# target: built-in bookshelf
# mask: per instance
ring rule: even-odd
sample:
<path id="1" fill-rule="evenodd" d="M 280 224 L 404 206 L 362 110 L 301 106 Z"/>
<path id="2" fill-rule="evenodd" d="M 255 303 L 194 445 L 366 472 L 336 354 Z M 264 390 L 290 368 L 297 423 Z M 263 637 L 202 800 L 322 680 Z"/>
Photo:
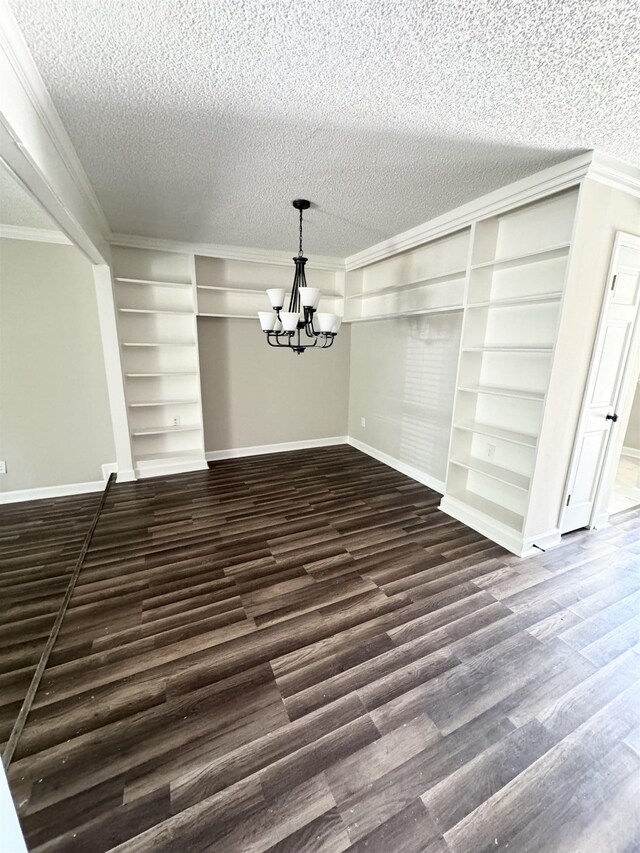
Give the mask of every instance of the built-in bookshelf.
<path id="1" fill-rule="evenodd" d="M 195 270 L 197 313 L 199 317 L 206 317 L 257 320 L 257 312 L 272 310 L 266 292 L 270 288 L 283 288 L 290 294 L 293 278 L 294 268 L 293 261 L 289 264 L 236 260 L 195 255 Z M 319 288 L 321 292 L 320 310 L 341 315 L 343 295 L 335 271 L 314 269 L 307 266 L 307 282 L 309 286 Z"/>
<path id="2" fill-rule="evenodd" d="M 187 255 L 118 247 L 113 248 L 113 263 L 115 302 L 129 430 L 135 471 L 138 477 L 178 470 L 194 470 L 205 467 L 204 446 L 197 338 L 191 259 Z"/>
<path id="3" fill-rule="evenodd" d="M 466 299 L 446 487 L 442 508 L 469 522 L 518 553 L 526 551 L 523 535 L 546 396 L 550 376 L 577 203 L 577 188 L 475 223 Z"/>
<path id="4" fill-rule="evenodd" d="M 467 270 L 470 228 L 461 231 L 364 267 L 346 273 L 345 322 L 361 322 L 401 316 L 462 311 Z"/>

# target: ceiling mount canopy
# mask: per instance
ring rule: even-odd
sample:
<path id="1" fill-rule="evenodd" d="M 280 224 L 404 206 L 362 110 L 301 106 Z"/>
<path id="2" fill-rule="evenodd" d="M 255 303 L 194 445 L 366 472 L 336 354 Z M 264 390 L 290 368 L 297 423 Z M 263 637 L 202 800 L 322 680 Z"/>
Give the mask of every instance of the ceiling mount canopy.
<path id="1" fill-rule="evenodd" d="M 309 209 L 311 202 L 305 199 L 294 199 L 291 204 L 299 213 L 299 242 L 298 255 L 294 257 L 295 271 L 288 311 L 282 311 L 285 301 L 285 288 L 275 288 L 267 290 L 273 311 L 257 312 L 260 324 L 270 346 L 288 348 L 298 355 L 310 348 L 326 349 L 332 345 L 341 323 L 341 318 L 334 314 L 318 312 L 317 308 L 321 294 L 319 289 L 307 286 L 305 272 L 306 258 L 303 253 L 303 211 Z"/>

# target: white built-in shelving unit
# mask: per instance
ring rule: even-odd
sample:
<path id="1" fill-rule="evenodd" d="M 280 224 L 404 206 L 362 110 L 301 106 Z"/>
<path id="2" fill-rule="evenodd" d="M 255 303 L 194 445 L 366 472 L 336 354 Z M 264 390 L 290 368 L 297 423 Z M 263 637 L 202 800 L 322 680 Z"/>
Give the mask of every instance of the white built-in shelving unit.
<path id="1" fill-rule="evenodd" d="M 544 417 L 545 401 L 552 365 L 577 204 L 577 188 L 475 223 L 471 252 L 445 496 L 441 507 L 468 521 L 515 551 L 526 552 L 523 535 L 537 453 L 537 443 Z"/>
<path id="2" fill-rule="evenodd" d="M 270 288 L 284 288 L 290 293 L 293 278 L 294 266 L 292 260 L 289 264 L 246 261 L 195 255 L 195 270 L 197 313 L 199 317 L 245 319 L 257 320 L 257 312 L 272 310 L 265 291 Z M 337 283 L 337 276 L 333 270 L 307 269 L 308 284 L 321 290 L 321 310 L 342 315 L 342 302 L 343 294 Z"/>
<path id="3" fill-rule="evenodd" d="M 178 470 L 195 470 L 206 467 L 204 445 L 194 293 L 190 257 L 180 254 L 119 247 L 113 247 L 113 264 L 115 301 L 129 429 L 134 465 L 137 476 L 146 476 Z"/>
<path id="4" fill-rule="evenodd" d="M 403 316 L 454 312 L 463 310 L 464 295 L 470 235 L 470 227 L 461 231 L 347 273 L 344 314 L 345 321 L 354 323 Z"/>
<path id="5" fill-rule="evenodd" d="M 492 197 L 451 218 L 451 232 L 439 221 L 422 230 L 424 242 L 416 246 L 416 235 L 407 231 L 401 242 L 412 247 L 397 252 L 398 237 L 353 257 L 342 267 L 329 259 L 307 267 L 309 285 L 321 289 L 321 310 L 336 313 L 353 324 L 433 314 L 422 326 L 425 337 L 461 332 L 460 347 L 451 343 L 445 372 L 439 363 L 440 376 L 457 376 L 448 386 L 454 397 L 442 509 L 517 554 L 527 554 L 539 543 L 554 544 L 560 533 L 539 510 L 547 496 L 550 435 L 557 429 L 559 401 L 564 386 L 555 351 L 568 356 L 587 236 L 593 239 L 583 182 L 579 174 L 541 191 L 516 187 L 504 203 Z M 233 257 L 114 246 L 113 251 L 114 289 L 122 370 L 134 464 L 138 476 L 205 467 L 197 319 L 251 320 L 260 336 L 256 313 L 270 308 L 265 291 L 272 286 L 290 290 L 294 266 L 279 253 L 240 251 Z"/>

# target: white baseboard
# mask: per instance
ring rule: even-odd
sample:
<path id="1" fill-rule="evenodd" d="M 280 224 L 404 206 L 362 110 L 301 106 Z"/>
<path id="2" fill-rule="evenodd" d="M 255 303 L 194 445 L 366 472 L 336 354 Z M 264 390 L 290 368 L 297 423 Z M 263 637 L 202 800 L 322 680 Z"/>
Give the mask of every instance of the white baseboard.
<path id="1" fill-rule="evenodd" d="M 112 463 L 106 463 L 102 465 L 102 471 L 104 479 L 107 480 L 112 473 L 117 475 L 115 480 L 118 482 L 128 482 L 133 481 L 137 478 L 133 469 L 127 469 L 119 470 L 116 462 Z"/>
<path id="2" fill-rule="evenodd" d="M 623 446 L 622 451 L 622 455 L 634 458 L 640 458 L 640 449 L 635 448 L 627 446 Z"/>
<path id="3" fill-rule="evenodd" d="M 348 436 L 348 443 L 355 448 L 396 470 L 432 489 L 442 494 L 445 492 L 445 482 L 435 478 L 406 463 L 405 463 L 354 438 Z"/>
<path id="4" fill-rule="evenodd" d="M 9 491 L 0 494 L 0 504 L 7 504 L 15 502 L 19 502 L 52 498 L 102 491 L 105 487 L 105 480 L 53 486 L 41 487 L 29 489 Z"/>
<path id="5" fill-rule="evenodd" d="M 227 449 L 228 450 L 206 451 L 205 456 L 208 461 L 213 461 L 292 451 L 350 443 L 347 436 L 335 436 L 325 438 L 304 440 L 274 444 Z"/>
<path id="6" fill-rule="evenodd" d="M 444 496 L 439 506 L 442 511 L 493 541 L 521 558 L 540 552 L 530 544 L 526 545 L 521 535 L 482 513 L 462 502 L 449 496 Z"/>
<path id="7" fill-rule="evenodd" d="M 553 528 L 545 533 L 524 539 L 524 551 L 533 553 L 538 549 L 545 551 L 558 547 L 561 543 L 561 533 L 559 528 Z"/>
<path id="8" fill-rule="evenodd" d="M 149 462 L 145 462 L 143 466 L 137 466 L 136 471 L 137 477 L 141 479 L 184 473 L 190 473 L 208 469 L 207 462 L 203 459 L 192 459 L 188 460 L 165 461 L 161 460 Z"/>

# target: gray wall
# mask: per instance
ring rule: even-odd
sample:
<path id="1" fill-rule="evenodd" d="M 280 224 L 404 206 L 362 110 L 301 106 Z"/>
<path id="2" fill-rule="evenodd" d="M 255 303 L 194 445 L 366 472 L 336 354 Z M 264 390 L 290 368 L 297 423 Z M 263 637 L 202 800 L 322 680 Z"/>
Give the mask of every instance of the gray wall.
<path id="1" fill-rule="evenodd" d="M 450 427 L 454 398 L 462 313 L 397 318 L 352 325 L 349 409 L 349 435 L 439 480 L 445 480 Z M 363 428 L 360 421 L 364 416 L 366 424 Z"/>
<path id="2" fill-rule="evenodd" d="M 332 348 L 325 351 L 309 351 L 299 356 L 289 351 L 279 351 L 268 347 L 257 320 L 199 318 L 198 331 L 204 418 L 205 448 L 210 451 L 347 435 L 347 423 L 349 379 L 349 328 L 343 326 Z"/>
<path id="3" fill-rule="evenodd" d="M 7 461 L 7 474 L 0 476 L 0 491 L 9 491 L 101 480 L 101 464 L 115 461 L 115 457 L 104 367 L 91 265 L 76 247 L 3 238 L 0 242 L 0 458 Z"/>

